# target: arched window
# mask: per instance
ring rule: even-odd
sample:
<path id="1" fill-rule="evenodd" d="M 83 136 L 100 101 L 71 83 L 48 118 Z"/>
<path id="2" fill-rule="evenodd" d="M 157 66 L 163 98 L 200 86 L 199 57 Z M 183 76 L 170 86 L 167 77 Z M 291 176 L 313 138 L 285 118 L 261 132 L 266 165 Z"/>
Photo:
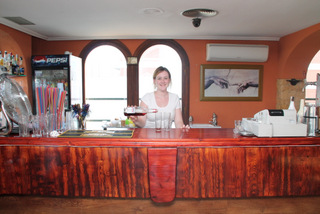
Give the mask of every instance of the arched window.
<path id="1" fill-rule="evenodd" d="M 153 73 L 156 68 L 160 66 L 166 67 L 170 72 L 172 81 L 171 85 L 167 90 L 178 95 L 181 100 L 182 94 L 182 66 L 180 57 L 176 51 L 172 48 L 166 45 L 154 45 L 147 49 L 142 55 L 140 59 L 139 66 L 139 82 L 145 84 L 139 84 L 139 99 L 147 93 L 154 91 L 153 80 Z"/>
<path id="2" fill-rule="evenodd" d="M 181 89 L 182 116 L 183 116 L 184 123 L 188 124 L 189 112 L 189 94 L 190 86 L 189 79 L 190 75 L 189 74 L 190 70 L 188 57 L 185 51 L 180 44 L 173 40 L 147 40 L 141 44 L 135 52 L 134 55 L 139 59 L 139 63 L 143 63 L 145 55 L 148 51 L 157 50 L 153 47 L 163 47 L 170 51 L 173 54 L 176 61 L 181 62 L 181 69 L 179 69 L 179 73 L 177 67 L 169 67 L 169 64 L 163 64 L 163 66 L 167 66 L 170 72 L 172 72 L 181 74 L 181 85 L 177 86 L 178 85 L 177 81 L 173 79 L 173 84 L 177 87 Z M 132 104 L 139 105 L 139 95 L 143 97 L 144 92 L 142 91 L 133 96 Z M 142 89 L 139 84 L 147 84 L 144 82 L 139 82 L 138 85 L 133 86 L 135 91 L 144 90 L 148 90 L 149 93 L 151 89 Z M 137 71 L 139 73 L 144 72 L 140 68 L 143 69 L 144 65 L 139 64 L 138 68 L 134 68 L 134 71 Z M 168 63 L 163 61 L 163 62 L 160 61 L 156 64 L 154 66 L 149 72 L 153 74 L 153 72 L 159 65 L 158 63 Z M 153 88 L 153 85 L 148 85 Z M 149 84 L 150 80 L 146 83 Z M 139 79 L 141 75 L 143 75 L 139 74 Z M 152 78 L 150 83 L 152 84 Z M 180 92 L 174 92 L 178 94 Z M 163 59 L 166 60 L 165 56 Z M 176 54 L 178 54 L 178 59 Z"/>
<path id="3" fill-rule="evenodd" d="M 173 40 L 147 40 L 140 45 L 132 56 L 129 50 L 123 43 L 118 40 L 97 40 L 91 42 L 84 48 L 80 54 L 83 62 L 83 69 L 84 93 L 83 100 L 90 105 L 90 113 L 87 119 L 87 129 L 101 129 L 102 124 L 107 120 L 111 120 L 117 118 L 124 118 L 123 109 L 128 105 L 139 105 L 139 91 L 143 94 L 150 91 L 150 87 L 145 89 L 138 87 L 145 84 L 145 81 L 139 78 L 144 78 L 144 69 L 150 61 L 152 57 L 147 57 L 149 51 L 159 54 L 157 58 L 164 61 L 155 61 L 155 64 L 149 65 L 151 76 L 146 75 L 145 78 L 152 78 L 146 80 L 153 91 L 153 86 L 152 75 L 155 68 L 161 65 L 168 68 L 173 76 L 173 81 L 172 92 L 178 94 L 182 99 L 182 108 L 183 118 L 186 124 L 189 116 L 189 61 L 186 52 L 178 43 Z M 128 57 L 138 58 L 138 64 L 127 61 Z M 175 62 L 169 62 L 171 59 L 161 55 L 164 53 L 169 54 Z M 140 62 L 142 67 L 140 69 Z"/>
<path id="4" fill-rule="evenodd" d="M 319 75 L 320 77 L 320 49 L 315 56 L 313 58 L 310 64 L 309 65 L 308 70 L 306 76 L 306 82 L 307 80 L 305 91 L 305 98 L 307 103 L 315 103 L 316 101 L 316 97 L 317 93 L 316 92 L 318 86 L 318 91 L 320 86 L 316 84 L 318 77 Z M 320 105 L 320 103 L 317 103 L 317 105 Z M 319 92 L 318 97 L 320 94 Z"/>
<path id="5" fill-rule="evenodd" d="M 86 103 L 90 103 L 90 113 L 87 119 L 87 129 L 100 129 L 103 122 L 107 120 L 123 117 L 123 109 L 127 104 L 127 68 L 126 59 L 120 50 L 110 45 L 102 45 L 93 49 L 88 55 L 85 62 L 85 97 Z"/>

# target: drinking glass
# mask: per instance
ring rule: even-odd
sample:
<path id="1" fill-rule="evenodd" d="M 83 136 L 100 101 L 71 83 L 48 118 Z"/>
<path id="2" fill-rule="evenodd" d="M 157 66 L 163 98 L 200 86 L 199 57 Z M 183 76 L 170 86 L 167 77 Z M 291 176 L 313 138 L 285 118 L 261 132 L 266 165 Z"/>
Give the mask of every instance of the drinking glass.
<path id="1" fill-rule="evenodd" d="M 26 116 L 25 115 L 21 115 L 21 117 L 19 119 L 19 136 L 22 137 L 29 137 L 29 118 Z"/>
<path id="2" fill-rule="evenodd" d="M 243 120 L 235 120 L 235 126 L 234 130 L 233 130 L 235 134 L 237 134 L 241 132 L 242 130 L 243 132 L 242 121 Z"/>
<path id="3" fill-rule="evenodd" d="M 156 114 L 155 112 L 155 127 L 156 131 L 161 131 L 162 125 L 162 114 L 161 112 L 157 112 Z"/>
<path id="4" fill-rule="evenodd" d="M 163 112 L 162 115 L 163 128 L 167 131 L 169 131 L 171 127 L 171 113 L 169 112 Z"/>
<path id="5" fill-rule="evenodd" d="M 33 115 L 32 118 L 32 128 L 33 132 L 32 137 L 41 137 L 42 135 L 41 133 L 40 118 L 38 115 Z"/>

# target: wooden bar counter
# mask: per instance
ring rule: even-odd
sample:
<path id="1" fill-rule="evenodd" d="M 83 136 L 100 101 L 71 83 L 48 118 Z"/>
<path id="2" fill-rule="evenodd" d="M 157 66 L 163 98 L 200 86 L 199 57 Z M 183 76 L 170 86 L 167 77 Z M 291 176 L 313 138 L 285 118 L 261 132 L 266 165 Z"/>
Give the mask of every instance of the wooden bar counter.
<path id="1" fill-rule="evenodd" d="M 172 201 L 176 198 L 187 199 L 246 198 L 280 196 L 320 196 L 320 137 L 268 138 L 244 137 L 233 134 L 233 129 L 192 129 L 185 131 L 178 129 L 172 129 L 168 131 L 157 132 L 153 129 L 135 129 L 134 133 L 132 138 L 40 138 L 0 137 L 0 195 L 25 195 L 79 197 L 149 199 L 159 203 Z"/>

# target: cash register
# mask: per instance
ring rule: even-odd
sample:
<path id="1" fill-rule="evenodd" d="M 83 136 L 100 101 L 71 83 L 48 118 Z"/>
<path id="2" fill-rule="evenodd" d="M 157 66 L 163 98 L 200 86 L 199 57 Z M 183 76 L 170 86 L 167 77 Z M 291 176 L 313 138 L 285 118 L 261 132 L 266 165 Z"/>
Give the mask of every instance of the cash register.
<path id="1" fill-rule="evenodd" d="M 297 123 L 296 116 L 296 111 L 289 109 L 285 110 L 279 109 L 265 109 L 255 114 L 253 118 L 242 118 L 242 127 L 245 132 L 251 133 L 259 137 L 298 137 L 307 136 L 307 124 Z"/>

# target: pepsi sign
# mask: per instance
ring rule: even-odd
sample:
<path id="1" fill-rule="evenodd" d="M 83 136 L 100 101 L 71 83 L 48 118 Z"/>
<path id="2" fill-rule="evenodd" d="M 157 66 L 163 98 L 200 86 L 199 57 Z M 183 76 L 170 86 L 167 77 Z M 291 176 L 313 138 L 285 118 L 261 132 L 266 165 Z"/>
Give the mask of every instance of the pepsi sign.
<path id="1" fill-rule="evenodd" d="M 46 67 L 57 66 L 68 66 L 69 64 L 69 55 L 41 55 L 39 56 L 32 56 L 32 66 L 35 67 L 41 67 L 48 66 Z"/>

